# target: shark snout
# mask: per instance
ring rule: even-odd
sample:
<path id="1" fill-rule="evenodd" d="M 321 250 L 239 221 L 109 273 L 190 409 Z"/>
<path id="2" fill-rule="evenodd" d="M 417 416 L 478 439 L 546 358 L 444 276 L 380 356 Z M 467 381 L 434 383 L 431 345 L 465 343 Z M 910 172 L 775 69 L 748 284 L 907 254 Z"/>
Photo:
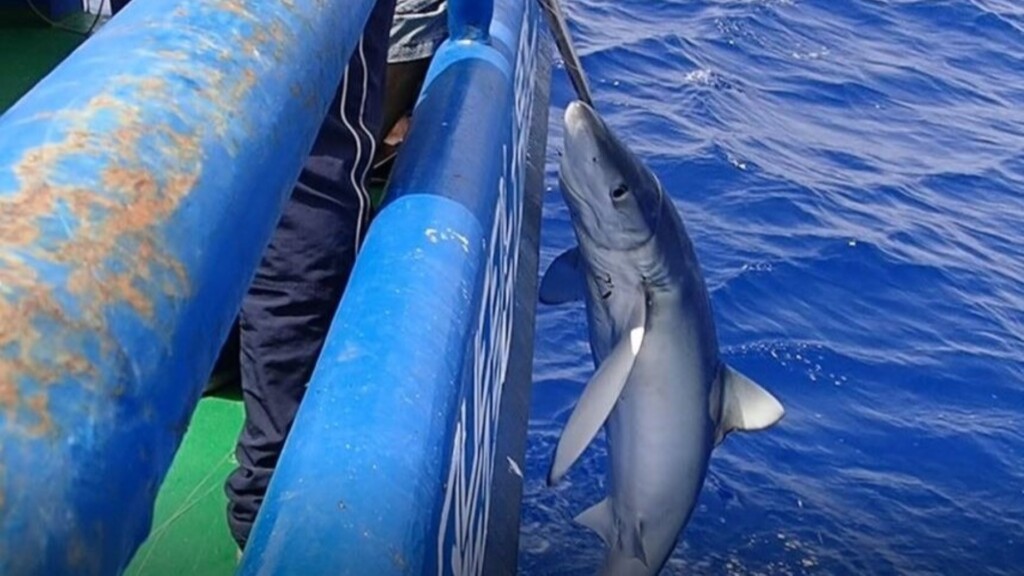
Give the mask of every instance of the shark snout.
<path id="1" fill-rule="evenodd" d="M 566 107 L 564 120 L 569 126 L 586 121 L 594 121 L 596 115 L 594 110 L 587 104 L 579 100 L 574 100 Z"/>
<path id="2" fill-rule="evenodd" d="M 580 101 L 573 101 L 565 108 L 564 119 L 566 146 L 568 148 L 577 143 L 582 139 L 592 140 L 596 137 L 595 131 L 600 125 L 600 121 L 595 111 L 588 105 Z"/>
<path id="3" fill-rule="evenodd" d="M 601 149 L 600 142 L 603 126 L 597 113 L 588 105 L 580 101 L 573 101 L 566 108 L 564 112 L 563 154 L 561 164 L 563 177 L 572 183 L 579 193 L 589 190 L 599 170 L 597 166 Z"/>

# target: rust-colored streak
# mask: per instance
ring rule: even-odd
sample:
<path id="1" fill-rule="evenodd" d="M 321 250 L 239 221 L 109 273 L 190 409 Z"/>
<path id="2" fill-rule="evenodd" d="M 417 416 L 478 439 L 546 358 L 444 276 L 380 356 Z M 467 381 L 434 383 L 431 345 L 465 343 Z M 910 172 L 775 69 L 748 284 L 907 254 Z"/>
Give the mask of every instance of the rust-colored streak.
<path id="1" fill-rule="evenodd" d="M 32 217 L 38 214 L 51 212 L 53 208 L 53 197 L 46 188 L 42 188 L 37 195 L 28 197 L 18 203 L 6 203 L 0 204 L 3 208 L 0 212 L 0 239 L 20 245 L 27 245 L 35 242 L 39 237 L 40 233 Z M 14 276 L 14 270 L 9 267 L 9 256 L 0 256 L 3 260 L 4 268 L 0 269 L 0 283 L 6 285 L 17 280 L 6 276 Z"/>
<path id="2" fill-rule="evenodd" d="M 38 436 L 48 434 L 53 431 L 53 424 L 49 409 L 49 396 L 44 394 L 39 394 L 29 398 L 27 402 L 28 407 L 38 420 L 36 424 L 29 429 L 28 434 L 34 436 Z"/>
<path id="3" fill-rule="evenodd" d="M 235 1 L 223 1 L 219 3 L 219 7 L 225 11 L 240 17 L 248 19 L 252 18 L 252 16 L 242 3 Z"/>
<path id="4" fill-rule="evenodd" d="M 28 375 L 42 375 L 39 368 L 25 364 L 20 360 L 11 361 L 4 359 L 0 361 L 0 404 L 8 420 L 15 421 L 20 419 L 24 414 L 19 413 L 19 409 L 24 410 L 35 419 L 35 423 L 23 422 L 27 427 L 26 433 L 30 436 L 39 436 L 52 432 L 52 421 L 48 408 L 48 396 L 42 395 L 31 396 L 27 400 L 22 398 L 16 379 L 16 370 L 21 369 Z"/>
<path id="5" fill-rule="evenodd" d="M 283 45 L 287 40 L 287 34 L 285 29 L 279 20 L 274 20 L 270 23 L 269 32 L 273 41 L 277 45 Z"/>
<path id="6" fill-rule="evenodd" d="M 249 93 L 258 80 L 255 74 L 252 70 L 247 69 L 243 72 L 242 77 L 235 87 L 232 93 L 233 98 L 237 99 L 241 97 L 241 95 Z"/>
<path id="7" fill-rule="evenodd" d="M 25 410 L 34 415 L 37 422 L 27 427 L 26 433 L 33 437 L 52 432 L 52 420 L 48 408 L 48 397 L 38 395 L 25 399 L 20 391 L 18 378 L 29 378 L 41 383 L 54 383 L 63 375 L 78 377 L 94 375 L 94 368 L 86 359 L 66 351 L 56 351 L 51 364 L 43 364 L 30 355 L 41 345 L 48 345 L 31 321 L 41 316 L 57 319 L 71 330 L 80 331 L 87 328 L 85 324 L 67 319 L 49 291 L 45 287 L 33 285 L 34 272 L 20 283 L 26 287 L 26 294 L 20 301 L 21 307 L 11 307 L 7 299 L 0 300 L 0 347 L 17 346 L 21 354 L 0 356 L 0 405 L 10 422 L 18 421 L 19 409 Z"/>
<path id="8" fill-rule="evenodd" d="M 59 129 L 50 132 L 58 137 L 25 151 L 12 170 L 17 182 L 14 192 L 0 196 L 0 413 L 6 415 L 8 429 L 33 438 L 60 432 L 50 412 L 50 387 L 69 379 L 85 391 L 110 391 L 101 368 L 84 355 L 82 341 L 96 341 L 102 356 L 111 357 L 118 347 L 108 323 L 110 309 L 123 306 L 154 327 L 157 301 L 186 297 L 191 289 L 185 266 L 166 250 L 159 231 L 192 192 L 203 170 L 203 141 L 226 142 L 237 101 L 247 98 L 259 81 L 255 69 L 235 73 L 226 68 L 263 58 L 253 54 L 277 51 L 291 39 L 286 28 L 276 21 L 251 35 L 263 41 L 218 65 L 217 57 L 238 46 L 194 45 L 191 52 L 169 49 L 159 52 L 160 61 L 144 76 L 116 75 L 107 82 L 105 91 L 74 107 L 44 114 L 35 120 L 53 122 Z M 160 118 L 182 117 L 180 102 L 167 100 L 172 93 L 181 93 L 182 83 L 191 91 L 196 107 L 208 114 L 182 131 Z M 100 158 L 106 164 L 93 183 L 75 176 L 69 185 L 64 161 L 83 155 Z M 213 9 L 226 11 L 241 20 L 256 22 L 250 6 L 241 0 L 214 1 Z M 57 286 L 53 277 L 40 278 L 38 262 L 61 266 L 67 273 L 66 282 Z M 116 124 L 99 132 L 92 126 L 99 113 Z M 143 108 L 164 107 L 170 116 L 143 115 Z M 61 298 L 73 298 L 77 311 L 72 315 L 64 309 Z M 132 101 L 122 101 L 114 92 L 134 94 Z M 158 164 L 145 153 L 154 150 L 160 155 Z M 22 389 L 25 380 L 34 382 L 31 389 Z"/>
<path id="9" fill-rule="evenodd" d="M 0 406 L 5 407 L 8 411 L 12 410 L 17 406 L 18 400 L 18 389 L 17 385 L 14 381 L 14 374 L 7 370 L 0 372 Z M 1 361 L 0 368 L 6 368 Z"/>

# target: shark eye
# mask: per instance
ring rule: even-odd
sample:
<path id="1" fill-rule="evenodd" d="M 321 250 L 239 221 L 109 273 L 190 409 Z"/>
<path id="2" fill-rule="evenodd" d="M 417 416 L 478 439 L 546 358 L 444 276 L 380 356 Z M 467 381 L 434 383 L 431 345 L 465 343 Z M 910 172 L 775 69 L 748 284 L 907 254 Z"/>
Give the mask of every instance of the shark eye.
<path id="1" fill-rule="evenodd" d="M 617 201 L 622 199 L 628 194 L 629 190 L 625 183 L 621 184 L 612 191 L 611 196 L 612 199 Z"/>

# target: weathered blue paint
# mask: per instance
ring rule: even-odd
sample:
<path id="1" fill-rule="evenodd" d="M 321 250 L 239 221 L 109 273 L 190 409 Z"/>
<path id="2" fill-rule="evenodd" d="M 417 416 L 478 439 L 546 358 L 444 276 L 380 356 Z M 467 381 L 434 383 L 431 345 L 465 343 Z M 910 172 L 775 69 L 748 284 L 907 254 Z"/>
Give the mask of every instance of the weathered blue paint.
<path id="1" fill-rule="evenodd" d="M 372 0 L 148 0 L 131 4 L 29 92 L 0 119 L 0 574 L 111 574 L 121 571 L 148 532 L 156 495 L 287 195 L 295 180 L 371 8 Z"/>
<path id="2" fill-rule="evenodd" d="M 545 114 L 550 70 L 534 0 L 499 0 L 492 31 L 500 25 L 509 45 L 449 40 L 439 51 L 392 174 L 385 203 L 369 231 L 241 562 L 240 574 L 514 574 L 530 379 L 541 188 L 547 124 Z"/>

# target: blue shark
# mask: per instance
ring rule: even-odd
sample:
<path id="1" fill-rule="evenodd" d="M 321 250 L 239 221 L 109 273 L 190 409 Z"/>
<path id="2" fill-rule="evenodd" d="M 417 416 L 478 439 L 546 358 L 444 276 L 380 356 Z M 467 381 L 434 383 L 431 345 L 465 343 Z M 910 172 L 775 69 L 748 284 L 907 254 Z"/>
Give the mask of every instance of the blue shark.
<path id="1" fill-rule="evenodd" d="M 603 538 L 607 552 L 601 575 L 655 575 L 663 568 L 692 514 L 707 473 L 711 454 L 730 432 L 762 430 L 778 422 L 784 415 L 783 405 L 765 389 L 724 362 L 720 355 L 713 311 L 697 255 L 677 209 L 655 175 L 609 127 L 590 105 L 574 100 L 564 113 L 564 146 L 560 169 L 560 187 L 570 213 L 578 245 L 556 257 L 541 280 L 540 301 L 551 305 L 584 300 L 590 344 L 596 370 L 583 391 L 559 439 L 548 477 L 550 485 L 560 481 L 604 426 L 609 451 L 610 491 L 606 498 L 575 518 Z"/>

